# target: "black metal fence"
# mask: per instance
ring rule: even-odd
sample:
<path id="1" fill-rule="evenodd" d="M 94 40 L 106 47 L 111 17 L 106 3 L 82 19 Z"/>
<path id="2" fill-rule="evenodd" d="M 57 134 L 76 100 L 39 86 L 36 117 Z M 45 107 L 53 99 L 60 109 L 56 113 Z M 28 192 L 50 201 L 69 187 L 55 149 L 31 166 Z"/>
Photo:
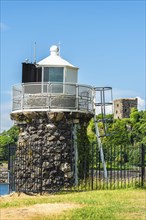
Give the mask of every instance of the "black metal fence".
<path id="1" fill-rule="evenodd" d="M 15 177 L 14 173 L 15 169 L 14 171 L 15 167 L 15 157 L 17 146 L 15 144 L 11 144 L 9 145 L 8 146 L 8 159 L 9 157 L 8 164 L 9 180 L 9 192 L 11 192 L 15 191 Z"/>
<path id="2" fill-rule="evenodd" d="M 34 158 L 32 154 L 33 152 L 30 146 L 21 146 L 24 150 L 17 152 L 16 150 L 16 146 L 12 145 L 9 149 L 9 159 L 10 181 L 10 185 L 11 191 L 15 190 L 17 191 L 42 193 L 48 191 L 48 192 L 65 191 L 84 191 L 88 190 L 109 189 L 116 189 L 132 187 L 144 187 L 146 183 L 146 147 L 142 145 L 138 147 L 130 146 L 114 146 L 104 147 L 104 154 L 106 163 L 107 173 L 107 178 L 105 178 L 103 166 L 101 161 L 100 152 L 97 143 L 92 143 L 90 146 L 84 147 L 85 151 L 81 157 L 78 150 L 78 154 L 77 156 L 73 150 L 71 150 L 71 157 L 65 160 L 71 160 L 70 163 L 71 167 L 65 167 L 65 162 L 63 168 L 58 168 L 61 160 L 62 156 L 56 153 L 56 166 L 52 165 L 52 154 L 46 154 L 43 150 L 43 146 L 36 146 L 34 150 L 38 156 Z M 23 172 L 18 169 L 17 170 L 18 166 L 23 166 Z M 23 158 L 23 165 L 21 159 L 21 158 Z M 88 148 L 88 151 L 85 150 Z M 16 155 L 15 150 L 17 153 Z"/>
<path id="3" fill-rule="evenodd" d="M 144 146 L 142 145 L 138 147 L 128 146 L 111 146 L 104 148 L 104 153 L 106 165 L 107 173 L 107 177 L 105 177 L 104 172 L 103 166 L 101 162 L 100 153 L 97 143 L 91 145 L 91 160 L 89 170 L 90 176 L 89 174 L 89 179 L 84 179 L 84 185 L 86 189 L 88 183 L 88 189 L 94 190 L 97 189 L 114 189 L 138 186 L 144 186 L 145 180 L 146 182 L 145 174 L 145 170 L 146 160 L 145 153 L 146 151 Z"/>

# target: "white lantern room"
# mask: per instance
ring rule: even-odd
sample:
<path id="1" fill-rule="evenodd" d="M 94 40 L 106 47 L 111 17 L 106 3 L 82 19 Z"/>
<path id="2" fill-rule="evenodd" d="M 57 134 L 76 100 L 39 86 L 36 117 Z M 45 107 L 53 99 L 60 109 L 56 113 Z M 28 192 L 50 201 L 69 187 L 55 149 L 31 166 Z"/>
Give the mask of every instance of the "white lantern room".
<path id="1" fill-rule="evenodd" d="M 50 55 L 44 59 L 37 63 L 37 67 L 42 69 L 42 82 L 47 83 L 45 82 L 50 82 L 67 83 L 77 83 L 78 79 L 78 68 L 73 65 L 67 61 L 61 58 L 59 54 L 59 47 L 55 46 L 57 45 L 52 45 L 50 49 Z"/>

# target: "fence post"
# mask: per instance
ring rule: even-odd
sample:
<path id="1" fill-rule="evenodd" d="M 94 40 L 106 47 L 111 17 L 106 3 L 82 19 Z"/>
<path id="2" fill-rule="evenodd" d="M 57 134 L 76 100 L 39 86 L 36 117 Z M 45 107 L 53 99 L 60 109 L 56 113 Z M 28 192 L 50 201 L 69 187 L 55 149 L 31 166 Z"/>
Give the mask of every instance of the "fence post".
<path id="1" fill-rule="evenodd" d="M 10 146 L 12 145 L 8 144 L 7 146 L 8 148 L 8 184 L 9 190 L 8 194 L 10 194 L 11 188 L 11 182 L 10 175 L 11 161 L 10 163 L 11 157 Z"/>
<path id="2" fill-rule="evenodd" d="M 93 187 L 94 175 L 94 147 L 92 142 L 92 168 L 91 173 L 92 183 L 91 188 L 93 191 Z"/>
<path id="3" fill-rule="evenodd" d="M 145 176 L 145 152 L 146 154 L 145 149 L 145 147 L 142 143 L 141 150 L 141 186 L 143 187 L 144 186 Z"/>
<path id="4" fill-rule="evenodd" d="M 8 149 L 8 170 L 10 170 L 10 144 L 7 145 Z"/>
<path id="5" fill-rule="evenodd" d="M 41 182 L 40 191 L 40 195 L 42 195 L 43 189 L 43 179 L 42 166 L 43 165 L 42 162 L 42 155 L 43 157 L 42 150 L 43 150 L 42 147 L 44 146 L 41 146 L 41 161 L 40 159 L 41 167 L 41 175 L 40 173 L 41 177 Z"/>

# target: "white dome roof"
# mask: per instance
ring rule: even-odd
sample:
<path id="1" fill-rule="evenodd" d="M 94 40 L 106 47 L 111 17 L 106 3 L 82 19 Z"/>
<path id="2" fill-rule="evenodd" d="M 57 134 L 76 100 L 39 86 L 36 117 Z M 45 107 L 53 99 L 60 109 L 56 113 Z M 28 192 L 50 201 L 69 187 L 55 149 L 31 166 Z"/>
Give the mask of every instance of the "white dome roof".
<path id="1" fill-rule="evenodd" d="M 50 54 L 53 55 L 59 55 L 59 48 L 55 45 L 54 45 L 50 47 Z"/>
<path id="2" fill-rule="evenodd" d="M 64 67 L 66 66 L 71 67 L 77 69 L 79 68 L 77 67 L 76 67 L 67 61 L 63 59 L 59 56 L 59 48 L 55 45 L 54 45 L 50 47 L 50 56 L 49 56 L 42 60 L 37 63 L 40 66 L 49 66 L 53 67 L 52 66 L 56 67 L 57 66 Z"/>

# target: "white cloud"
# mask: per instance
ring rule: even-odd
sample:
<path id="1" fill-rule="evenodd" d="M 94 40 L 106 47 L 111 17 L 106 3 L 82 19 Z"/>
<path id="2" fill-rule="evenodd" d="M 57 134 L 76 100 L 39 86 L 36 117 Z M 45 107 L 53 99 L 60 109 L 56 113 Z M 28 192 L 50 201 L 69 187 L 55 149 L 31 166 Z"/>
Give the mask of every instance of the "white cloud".
<path id="1" fill-rule="evenodd" d="M 13 121 L 10 119 L 11 107 L 11 103 L 9 102 L 5 102 L 7 103 L 1 103 L 1 117 L 0 132 L 1 132 L 5 130 L 7 130 L 13 125 Z"/>
<path id="2" fill-rule="evenodd" d="M 145 100 L 139 97 L 135 97 L 138 99 L 138 110 L 145 110 L 145 104 L 146 106 Z"/>

